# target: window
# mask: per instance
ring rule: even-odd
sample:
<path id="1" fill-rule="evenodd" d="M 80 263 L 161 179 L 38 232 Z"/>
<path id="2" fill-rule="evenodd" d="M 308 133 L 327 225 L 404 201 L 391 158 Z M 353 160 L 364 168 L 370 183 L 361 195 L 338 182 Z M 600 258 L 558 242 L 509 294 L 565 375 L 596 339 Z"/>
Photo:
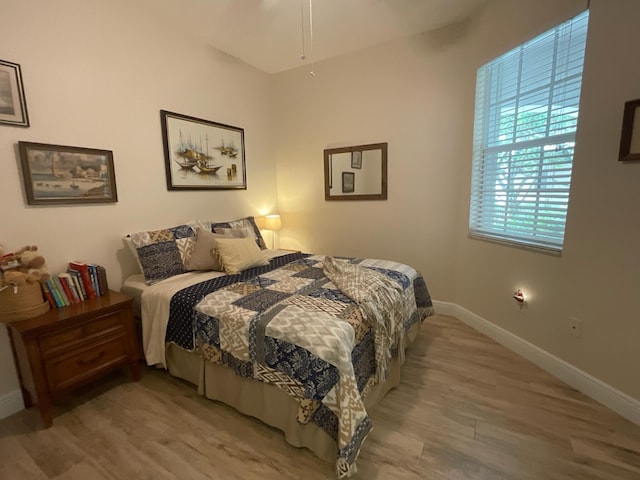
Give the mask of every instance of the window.
<path id="1" fill-rule="evenodd" d="M 477 73 L 470 222 L 470 236 L 518 244 L 555 252 L 562 251 L 569 194 L 588 21 L 587 11 L 505 54 L 481 67 Z"/>

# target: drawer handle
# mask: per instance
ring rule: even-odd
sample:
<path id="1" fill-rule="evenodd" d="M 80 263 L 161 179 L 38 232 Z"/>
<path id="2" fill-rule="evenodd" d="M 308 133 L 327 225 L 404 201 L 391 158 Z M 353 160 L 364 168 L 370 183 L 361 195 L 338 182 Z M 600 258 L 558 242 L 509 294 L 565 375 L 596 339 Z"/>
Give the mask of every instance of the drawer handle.
<path id="1" fill-rule="evenodd" d="M 87 366 L 92 365 L 99 361 L 100 360 L 106 355 L 106 351 L 102 350 L 99 354 L 99 355 L 91 359 L 87 360 L 78 359 L 77 362 L 80 366 Z"/>

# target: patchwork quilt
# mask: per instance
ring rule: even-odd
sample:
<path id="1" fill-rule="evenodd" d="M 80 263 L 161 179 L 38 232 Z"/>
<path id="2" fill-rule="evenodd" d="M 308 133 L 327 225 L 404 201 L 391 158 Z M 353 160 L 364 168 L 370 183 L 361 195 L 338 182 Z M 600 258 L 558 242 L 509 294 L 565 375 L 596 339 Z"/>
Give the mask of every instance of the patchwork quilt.
<path id="1" fill-rule="evenodd" d="M 355 462 L 363 442 L 372 427 L 363 402 L 368 392 L 385 374 L 377 371 L 376 350 L 381 344 L 376 338 L 376 322 L 370 321 L 359 304 L 339 289 L 325 274 L 323 268 L 325 256 L 296 253 L 273 259 L 270 265 L 202 282 L 177 292 L 171 300 L 167 339 L 186 349 L 197 351 L 206 360 L 229 367 L 239 376 L 275 385 L 296 400 L 299 406 L 296 420 L 302 423 L 314 422 L 336 441 L 337 449 L 336 469 L 338 478 L 348 477 L 355 472 Z M 412 326 L 433 313 L 430 296 L 422 276 L 413 268 L 393 261 L 349 258 L 338 261 L 380 273 L 399 287 L 398 305 L 393 308 L 403 314 L 399 321 L 400 337 Z M 387 356 L 395 355 L 398 345 L 386 341 Z"/>

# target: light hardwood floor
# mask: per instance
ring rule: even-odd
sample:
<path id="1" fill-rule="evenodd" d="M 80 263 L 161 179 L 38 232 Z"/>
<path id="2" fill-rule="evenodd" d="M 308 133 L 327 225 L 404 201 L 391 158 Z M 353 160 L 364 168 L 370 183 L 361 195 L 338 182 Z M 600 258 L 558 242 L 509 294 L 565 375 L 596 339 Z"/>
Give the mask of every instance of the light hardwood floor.
<path id="1" fill-rule="evenodd" d="M 527 480 L 531 479 L 586 480 L 640 479 L 640 427 L 627 421 L 455 319 L 437 315 L 426 320 L 417 339 L 408 352 L 400 386 L 389 393 L 372 414 L 374 428 L 361 451 L 356 479 L 422 479 Z M 289 446 L 281 433 L 222 404 L 199 397 L 193 387 L 162 372 L 146 369 L 139 383 L 130 383 L 118 373 L 56 403 L 53 427 L 42 430 L 37 409 L 26 410 L 0 421 L 0 480 L 193 479 L 334 479 L 333 465 L 318 460 L 310 451 Z"/>

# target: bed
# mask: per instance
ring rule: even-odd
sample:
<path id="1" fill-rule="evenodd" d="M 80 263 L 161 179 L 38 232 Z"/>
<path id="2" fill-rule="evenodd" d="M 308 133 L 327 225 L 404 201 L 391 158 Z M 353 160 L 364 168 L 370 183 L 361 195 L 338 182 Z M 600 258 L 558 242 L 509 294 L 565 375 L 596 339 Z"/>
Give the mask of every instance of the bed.
<path id="1" fill-rule="evenodd" d="M 349 477 L 356 472 L 356 460 L 372 424 L 368 413 L 399 380 L 405 351 L 416 336 L 423 320 L 434 311 L 423 277 L 412 267 L 394 261 L 374 259 L 339 258 L 288 251 L 263 249 L 258 229 L 251 216 L 234 222 L 199 222 L 128 237 L 142 272 L 125 279 L 122 290 L 135 298 L 141 321 L 144 352 L 147 364 L 165 368 L 173 375 L 196 385 L 200 394 L 222 402 L 283 431 L 288 444 L 309 449 L 322 459 L 335 463 L 337 478 Z M 250 238 L 258 261 L 225 271 L 204 268 L 191 270 L 199 251 L 211 252 L 211 245 L 217 245 L 218 260 L 224 265 L 226 245 L 239 245 L 241 241 L 221 239 L 220 234 L 229 238 Z M 158 273 L 158 263 L 171 263 L 169 256 L 175 260 L 170 272 Z"/>

